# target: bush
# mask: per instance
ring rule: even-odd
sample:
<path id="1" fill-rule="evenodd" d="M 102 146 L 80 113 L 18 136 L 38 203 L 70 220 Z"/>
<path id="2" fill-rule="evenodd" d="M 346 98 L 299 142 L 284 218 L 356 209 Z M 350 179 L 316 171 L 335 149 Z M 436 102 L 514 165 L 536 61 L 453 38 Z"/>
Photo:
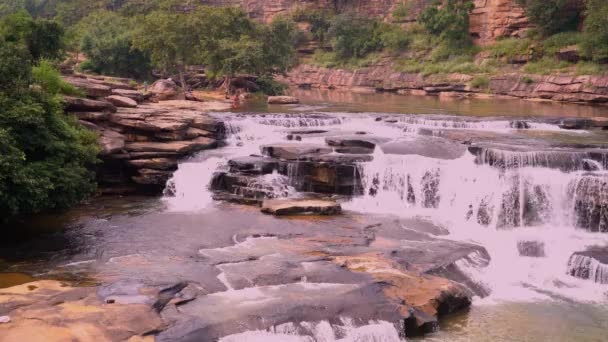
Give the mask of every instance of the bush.
<path id="1" fill-rule="evenodd" d="M 485 89 L 489 88 L 490 81 L 488 77 L 483 75 L 479 75 L 477 76 L 476 76 L 471 80 L 470 85 L 475 88 L 481 89 Z"/>
<path id="2" fill-rule="evenodd" d="M 577 9 L 570 6 L 572 2 L 568 0 L 516 0 L 524 9 L 531 22 L 539 27 L 539 28 L 544 35 L 550 35 L 556 33 L 575 29 L 580 21 L 580 13 Z"/>
<path id="3" fill-rule="evenodd" d="M 311 25 L 309 29 L 311 33 L 314 40 L 324 43 L 326 40 L 328 32 L 331 26 L 332 18 L 333 17 L 329 12 L 321 10 L 301 10 L 296 9 L 292 14 L 293 20 L 297 22 L 307 22 Z"/>
<path id="4" fill-rule="evenodd" d="M 577 63 L 576 67 L 576 71 L 577 75 L 599 75 L 608 73 L 608 66 L 606 65 L 600 64 L 593 62 L 586 62 L 585 61 Z"/>
<path id="5" fill-rule="evenodd" d="M 284 94 L 284 92 L 288 87 L 287 85 L 277 81 L 272 78 L 268 76 L 262 76 L 257 79 L 256 82 L 260 87 L 261 91 L 262 92 L 267 95 L 273 96 L 280 95 Z"/>
<path id="6" fill-rule="evenodd" d="M 584 35 L 581 47 L 581 51 L 586 57 L 591 58 L 595 61 L 604 63 L 608 62 L 608 3 L 604 0 L 587 0 L 586 18 L 584 24 Z"/>
<path id="7" fill-rule="evenodd" d="M 396 6 L 392 14 L 395 21 L 400 22 L 398 21 L 403 21 L 407 18 L 410 13 L 411 9 L 411 3 L 407 0 L 403 0 L 405 1 L 401 3 Z"/>
<path id="8" fill-rule="evenodd" d="M 544 54 L 549 55 L 555 55 L 562 48 L 570 46 L 579 44 L 583 40 L 583 36 L 580 32 L 574 31 L 568 31 L 555 34 L 541 41 Z"/>
<path id="9" fill-rule="evenodd" d="M 438 36 L 444 41 L 455 46 L 463 46 L 470 45 L 471 41 L 469 33 L 469 14 L 474 8 L 473 2 L 469 0 L 447 0 L 443 2 L 436 1 L 421 13 L 418 20 L 429 34 Z"/>

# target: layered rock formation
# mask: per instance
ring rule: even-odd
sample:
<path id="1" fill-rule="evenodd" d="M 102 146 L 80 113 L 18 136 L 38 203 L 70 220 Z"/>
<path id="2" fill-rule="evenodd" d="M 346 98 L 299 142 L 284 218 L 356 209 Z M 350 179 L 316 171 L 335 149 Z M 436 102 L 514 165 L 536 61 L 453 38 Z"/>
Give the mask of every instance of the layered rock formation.
<path id="1" fill-rule="evenodd" d="M 295 86 L 305 88 L 337 88 L 376 91 L 389 91 L 407 95 L 429 95 L 447 98 L 485 98 L 492 97 L 547 100 L 572 103 L 584 103 L 597 104 L 608 103 L 608 76 L 532 76 L 524 77 L 520 74 L 508 74 L 491 77 L 487 88 L 475 88 L 470 85 L 473 76 L 461 74 L 453 74 L 445 81 L 439 82 L 428 79 L 419 74 L 402 73 L 393 71 L 391 65 L 382 65 L 351 71 L 340 69 L 330 69 L 305 65 L 300 65 L 289 73 L 287 77 L 281 80 Z"/>
<path id="2" fill-rule="evenodd" d="M 417 16 L 433 1 L 427 0 L 372 0 L 368 1 L 360 0 L 349 1 L 339 0 L 282 0 L 278 1 L 256 0 L 210 0 L 203 3 L 218 6 L 233 6 L 240 5 L 254 18 L 268 23 L 277 14 L 287 14 L 294 9 L 299 8 L 325 9 L 343 11 L 353 11 L 365 16 L 381 18 L 386 21 L 392 20 L 392 13 L 399 4 L 407 3 L 409 14 L 404 20 L 408 22 L 416 21 Z M 489 44 L 499 37 L 520 37 L 531 26 L 522 9 L 514 0 L 474 0 L 475 8 L 471 16 L 470 33 L 481 44 Z"/>
<path id="3" fill-rule="evenodd" d="M 200 150 L 216 147 L 224 134 L 223 124 L 206 114 L 209 110 L 220 110 L 229 108 L 229 104 L 214 102 L 210 103 L 175 100 L 156 102 L 143 102 L 152 94 L 144 94 L 127 84 L 128 80 L 112 78 L 70 77 L 64 78 L 67 82 L 83 90 L 88 98 L 66 97 L 66 111 L 76 116 L 84 126 L 98 133 L 100 146 L 100 158 L 102 162 L 98 170 L 98 177 L 102 190 L 126 192 L 148 192 L 157 193 L 161 191 L 177 166 L 178 160 Z"/>

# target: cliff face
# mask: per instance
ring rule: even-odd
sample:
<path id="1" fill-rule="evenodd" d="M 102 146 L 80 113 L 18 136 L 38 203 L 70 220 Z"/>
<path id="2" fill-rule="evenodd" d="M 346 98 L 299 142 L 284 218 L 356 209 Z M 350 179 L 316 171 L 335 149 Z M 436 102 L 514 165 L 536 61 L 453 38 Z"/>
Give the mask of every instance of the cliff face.
<path id="1" fill-rule="evenodd" d="M 391 19 L 393 10 L 404 0 L 275 0 L 205 0 L 204 4 L 219 6 L 241 5 L 253 18 L 267 22 L 271 20 L 273 16 L 283 13 L 284 14 L 295 8 L 337 9 L 342 11 L 350 10 L 366 16 L 382 18 L 387 21 Z M 475 8 L 471 16 L 471 33 L 478 43 L 483 44 L 491 43 L 498 37 L 518 37 L 530 27 L 529 21 L 526 17 L 522 8 L 518 6 L 515 0 L 474 0 Z M 430 4 L 432 0 L 405 0 L 409 3 L 410 13 L 406 21 L 413 21 L 424 8 Z"/>

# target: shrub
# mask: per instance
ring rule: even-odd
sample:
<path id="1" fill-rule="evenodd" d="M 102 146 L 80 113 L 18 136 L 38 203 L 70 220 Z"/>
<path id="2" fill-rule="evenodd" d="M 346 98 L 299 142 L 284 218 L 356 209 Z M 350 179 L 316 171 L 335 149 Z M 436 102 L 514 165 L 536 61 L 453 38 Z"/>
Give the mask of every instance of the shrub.
<path id="1" fill-rule="evenodd" d="M 589 62 L 583 61 L 576 64 L 576 71 L 577 75 L 595 75 L 604 74 L 608 73 L 608 66 L 606 65 L 599 64 L 594 62 Z"/>
<path id="2" fill-rule="evenodd" d="M 516 0 L 524 9 L 531 22 L 538 26 L 541 31 L 544 35 L 550 35 L 556 33 L 575 29 L 580 21 L 580 17 L 581 13 L 575 8 L 571 6 L 572 1 L 566 0 Z"/>
<path id="3" fill-rule="evenodd" d="M 490 81 L 488 77 L 483 75 L 479 75 L 477 76 L 476 76 L 471 80 L 470 85 L 475 88 L 481 89 L 485 89 L 489 88 Z"/>
<path id="4" fill-rule="evenodd" d="M 526 84 L 530 84 L 534 83 L 534 79 L 530 78 L 532 77 L 526 76 L 522 76 L 521 78 L 521 82 L 525 83 Z"/>
<path id="5" fill-rule="evenodd" d="M 421 13 L 418 20 L 429 34 L 439 36 L 444 41 L 451 45 L 460 46 L 470 45 L 471 41 L 469 33 L 469 14 L 474 8 L 473 2 L 469 0 L 447 0 L 443 2 L 436 1 Z"/>
<path id="6" fill-rule="evenodd" d="M 392 14 L 394 20 L 397 21 L 403 21 L 407 18 L 410 13 L 411 9 L 411 4 L 408 0 L 404 0 L 404 2 L 397 4 Z"/>
<path id="7" fill-rule="evenodd" d="M 608 62 L 608 3 L 604 0 L 587 0 L 586 3 L 587 4 L 586 17 L 584 24 L 584 36 L 581 46 L 581 50 L 583 54 L 597 62 Z"/>
<path id="8" fill-rule="evenodd" d="M 579 44 L 583 40 L 583 36 L 580 32 L 574 31 L 568 31 L 555 34 L 543 40 L 542 41 L 542 45 L 544 54 L 549 55 L 555 55 L 562 48 L 570 46 Z"/>

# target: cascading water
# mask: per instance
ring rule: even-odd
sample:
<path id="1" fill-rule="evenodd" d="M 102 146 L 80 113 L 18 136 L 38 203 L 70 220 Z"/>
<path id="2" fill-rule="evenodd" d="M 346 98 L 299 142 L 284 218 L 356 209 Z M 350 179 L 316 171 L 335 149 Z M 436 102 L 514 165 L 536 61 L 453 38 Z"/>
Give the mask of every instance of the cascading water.
<path id="1" fill-rule="evenodd" d="M 503 148 L 499 145 L 480 148 L 471 146 L 464 155 L 455 159 L 430 158 L 416 153 L 404 155 L 385 153 L 381 147 L 375 147 L 372 161 L 360 163 L 355 177 L 362 182 L 363 195 L 354 197 L 342 206 L 346 209 L 359 212 L 407 216 L 424 216 L 450 229 L 450 238 L 478 243 L 484 246 L 492 257 L 491 265 L 483 269 L 464 259 L 457 263 L 462 271 L 489 288 L 491 294 L 486 301 L 497 299 L 529 299 L 546 298 L 548 292 L 585 300 L 598 300 L 606 290 L 599 283 L 572 277 L 568 262 L 582 264 L 580 260 L 571 260 L 572 254 L 594 245 L 608 245 L 608 236 L 592 232 L 605 232 L 608 228 L 607 157 L 601 150 L 583 152 L 574 150 L 547 149 L 536 151 Z M 227 167 L 227 161 L 232 158 L 260 154 L 260 146 L 285 141 L 288 134 L 300 135 L 304 143 L 325 144 L 324 137 L 336 133 L 361 134 L 366 133 L 394 140 L 416 141 L 419 128 L 477 130 L 503 133 L 519 129 L 557 131 L 558 125 L 539 122 L 515 122 L 507 120 L 470 120 L 403 116 L 396 120 L 378 120 L 378 114 L 298 114 L 273 114 L 223 115 L 227 124 L 228 143 L 219 156 L 213 152 L 204 152 L 195 159 L 181 164 L 169 186 L 174 196 L 167 199 L 173 210 L 190 210 L 203 208 L 211 203 L 212 193 L 204 183 L 217 171 Z M 248 184 L 244 190 L 274 192 L 269 197 L 293 196 L 300 177 L 298 163 L 288 164 L 283 175 L 269 174 L 262 185 Z M 602 268 L 595 267 L 594 278 L 603 280 Z"/>

